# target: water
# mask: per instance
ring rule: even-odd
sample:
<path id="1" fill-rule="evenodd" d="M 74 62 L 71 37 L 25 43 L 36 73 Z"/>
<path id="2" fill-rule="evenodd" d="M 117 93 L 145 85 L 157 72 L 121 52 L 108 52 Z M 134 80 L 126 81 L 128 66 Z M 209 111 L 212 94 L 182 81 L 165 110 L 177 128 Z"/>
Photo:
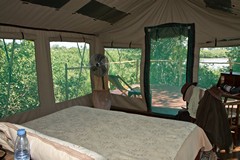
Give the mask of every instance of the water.
<path id="1" fill-rule="evenodd" d="M 228 58 L 200 58 L 200 62 L 202 62 L 205 63 L 203 62 L 208 63 L 223 63 L 228 64 Z"/>
<path id="2" fill-rule="evenodd" d="M 21 151 L 16 151 L 14 154 L 14 160 L 30 160 L 30 155 L 28 151 L 29 150 L 25 150 Z"/>
<path id="3" fill-rule="evenodd" d="M 215 69 L 219 69 L 224 67 L 226 67 L 224 68 L 229 67 L 229 65 L 228 58 L 200 58 L 200 66 L 203 65 L 208 65 L 210 68 Z"/>

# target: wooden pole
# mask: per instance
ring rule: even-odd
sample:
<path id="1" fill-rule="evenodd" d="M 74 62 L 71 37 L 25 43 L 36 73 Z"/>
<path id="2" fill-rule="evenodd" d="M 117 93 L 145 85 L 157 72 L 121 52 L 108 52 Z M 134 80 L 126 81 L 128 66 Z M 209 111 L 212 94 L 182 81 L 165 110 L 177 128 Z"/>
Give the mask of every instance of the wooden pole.
<path id="1" fill-rule="evenodd" d="M 67 66 L 67 62 L 65 65 L 65 91 L 66 95 L 65 96 L 65 100 L 68 100 L 69 96 L 68 98 L 68 72 L 67 68 L 68 70 Z"/>

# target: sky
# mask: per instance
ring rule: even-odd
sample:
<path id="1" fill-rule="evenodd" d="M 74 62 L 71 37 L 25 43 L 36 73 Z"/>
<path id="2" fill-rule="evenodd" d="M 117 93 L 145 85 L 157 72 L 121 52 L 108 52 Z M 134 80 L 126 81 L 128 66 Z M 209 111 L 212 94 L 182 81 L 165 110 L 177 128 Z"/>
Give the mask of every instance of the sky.
<path id="1" fill-rule="evenodd" d="M 77 48 L 77 43 L 75 42 L 50 42 L 50 46 L 52 47 L 53 45 L 64 46 L 67 48 L 69 48 L 73 47 Z M 84 45 L 84 42 L 80 42 L 79 45 L 81 49 Z M 88 49 L 89 47 L 88 46 L 90 45 L 87 45 Z"/>

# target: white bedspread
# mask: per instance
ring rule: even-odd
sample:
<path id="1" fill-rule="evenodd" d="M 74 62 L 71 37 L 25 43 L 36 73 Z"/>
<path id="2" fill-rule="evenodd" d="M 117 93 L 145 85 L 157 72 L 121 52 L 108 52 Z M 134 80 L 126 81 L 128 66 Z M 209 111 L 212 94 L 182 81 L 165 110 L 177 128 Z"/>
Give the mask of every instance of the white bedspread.
<path id="1" fill-rule="evenodd" d="M 21 125 L 31 128 L 49 136 L 51 136 L 78 145 L 82 146 L 98 153 L 111 160 L 175 160 L 194 160 L 200 149 L 211 150 L 212 147 L 203 130 L 194 124 L 186 122 L 151 117 L 121 112 L 97 109 L 81 106 L 75 106 L 26 123 Z"/>

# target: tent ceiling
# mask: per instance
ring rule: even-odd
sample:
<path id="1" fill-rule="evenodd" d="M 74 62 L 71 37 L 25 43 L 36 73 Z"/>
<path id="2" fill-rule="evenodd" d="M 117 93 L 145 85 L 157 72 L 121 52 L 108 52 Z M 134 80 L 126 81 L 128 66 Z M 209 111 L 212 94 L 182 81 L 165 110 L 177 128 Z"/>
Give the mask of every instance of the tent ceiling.
<path id="1" fill-rule="evenodd" d="M 198 42 L 205 42 L 213 40 L 213 39 L 240 38 L 240 0 L 231 0 L 231 12 L 227 12 L 222 10 L 217 10 L 206 6 L 205 0 L 146 0 L 142 1 L 138 0 L 98 0 L 96 1 L 84 0 L 18 0 L 0 0 L 0 24 L 26 27 L 51 30 L 56 30 L 82 33 L 99 35 L 102 40 L 105 44 L 116 43 L 122 43 L 141 44 L 144 40 L 144 27 L 158 25 L 165 23 L 175 22 L 176 23 L 195 23 L 196 29 L 196 37 Z"/>

